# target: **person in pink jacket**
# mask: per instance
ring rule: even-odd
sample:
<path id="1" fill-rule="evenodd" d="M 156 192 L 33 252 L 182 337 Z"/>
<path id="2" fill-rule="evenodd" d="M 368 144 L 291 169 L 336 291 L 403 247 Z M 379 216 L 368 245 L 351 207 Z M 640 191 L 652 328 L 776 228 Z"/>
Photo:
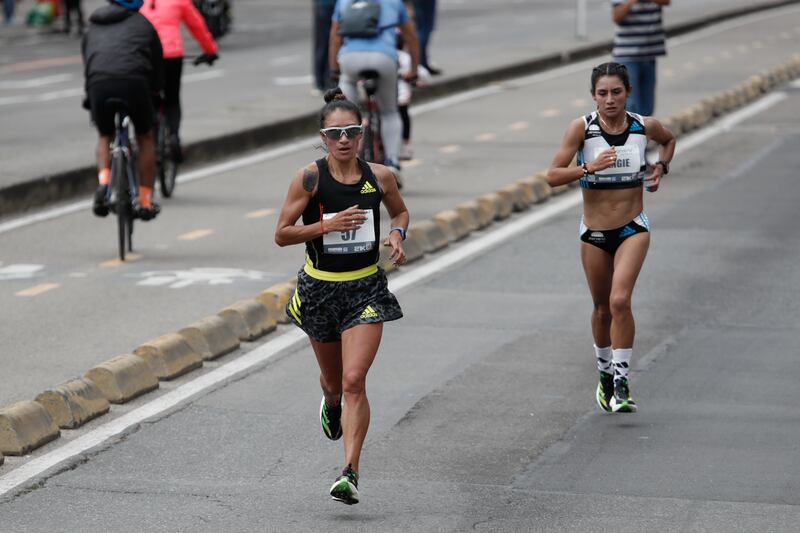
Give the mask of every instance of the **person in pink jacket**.
<path id="1" fill-rule="evenodd" d="M 181 118 L 180 91 L 184 52 L 183 41 L 180 30 L 181 23 L 185 24 L 194 38 L 203 50 L 203 54 L 194 60 L 194 64 L 207 63 L 211 65 L 218 57 L 217 53 L 218 49 L 217 44 L 208 29 L 203 18 L 191 0 L 146 0 L 139 13 L 146 17 L 156 29 L 162 45 L 164 60 L 164 102 L 167 124 L 172 136 L 170 140 L 180 162 L 182 155 L 178 134 Z"/>

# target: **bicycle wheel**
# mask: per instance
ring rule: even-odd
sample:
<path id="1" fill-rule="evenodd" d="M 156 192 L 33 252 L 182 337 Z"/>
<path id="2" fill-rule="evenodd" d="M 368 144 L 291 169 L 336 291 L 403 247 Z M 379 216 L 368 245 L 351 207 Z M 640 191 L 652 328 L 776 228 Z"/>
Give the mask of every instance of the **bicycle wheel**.
<path id="1" fill-rule="evenodd" d="M 171 144 L 169 132 L 163 124 L 159 126 L 157 136 L 156 156 L 157 170 L 162 196 L 168 198 L 172 196 L 175 187 L 178 167 L 178 163 L 175 157 L 175 147 Z"/>
<path id="2" fill-rule="evenodd" d="M 131 200 L 127 177 L 126 160 L 121 154 L 113 156 L 112 162 L 112 180 L 115 190 L 115 210 L 117 215 L 118 231 L 119 257 L 121 261 L 125 261 L 126 250 L 130 249 L 130 239 L 132 230 L 131 221 L 132 217 Z"/>

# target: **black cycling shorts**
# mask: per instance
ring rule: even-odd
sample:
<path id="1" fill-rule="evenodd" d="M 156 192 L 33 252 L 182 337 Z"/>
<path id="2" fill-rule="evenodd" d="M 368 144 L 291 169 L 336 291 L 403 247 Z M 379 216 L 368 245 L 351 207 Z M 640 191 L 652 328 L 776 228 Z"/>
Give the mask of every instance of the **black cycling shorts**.
<path id="1" fill-rule="evenodd" d="M 334 342 L 340 340 L 342 332 L 357 325 L 392 321 L 402 317 L 403 313 L 395 297 L 388 289 L 388 283 L 384 271 L 378 267 L 377 272 L 366 277 L 350 281 L 331 281 L 316 279 L 303 270 L 298 273 L 297 289 L 287 304 L 286 313 L 290 319 L 313 339 L 320 342 Z"/>
<path id="2" fill-rule="evenodd" d="M 91 83 L 88 88 L 88 94 L 92 120 L 100 134 L 106 136 L 113 136 L 115 132 L 114 115 L 114 109 L 104 105 L 105 101 L 112 98 L 125 100 L 128 104 L 128 113 L 134 125 L 137 136 L 147 133 L 153 128 L 154 111 L 149 86 L 144 80 L 103 80 Z"/>

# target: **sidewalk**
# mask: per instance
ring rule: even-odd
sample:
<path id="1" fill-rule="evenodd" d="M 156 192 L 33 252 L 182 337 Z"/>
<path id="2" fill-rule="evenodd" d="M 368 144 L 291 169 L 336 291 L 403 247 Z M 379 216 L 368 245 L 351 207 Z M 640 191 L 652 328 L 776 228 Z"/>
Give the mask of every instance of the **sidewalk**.
<path id="1" fill-rule="evenodd" d="M 517 13 L 513 9 L 485 8 L 479 14 L 459 12 L 459 5 L 442 2 L 439 27 L 432 47 L 435 58 L 447 71 L 431 88 L 419 93 L 417 102 L 518 75 L 542 71 L 557 65 L 604 54 L 609 48 L 613 29 L 605 2 L 591 2 L 589 6 L 589 38 L 584 41 L 574 39 L 574 15 L 561 2 L 536 7 L 535 12 Z M 187 159 L 195 164 L 227 156 L 312 132 L 320 100 L 308 94 L 308 86 L 282 86 L 253 72 L 255 63 L 275 64 L 282 58 L 295 60 L 292 68 L 307 73 L 308 44 L 302 35 L 299 40 L 267 49 L 227 50 L 227 41 L 222 43 L 224 77 L 209 83 L 192 85 L 191 91 L 186 91 L 184 135 Z M 8 123 L 21 123 L 15 134 L 20 140 L 25 138 L 18 130 L 31 123 L 33 131 L 15 147 L 7 145 L 8 153 L 2 154 L 11 178 L 0 178 L 0 212 L 3 216 L 92 191 L 96 179 L 91 157 L 91 132 L 84 117 L 71 101 L 60 122 L 44 109 L 40 118 L 32 118 L 27 110 L 19 122 L 12 116 Z M 725 1 L 710 0 L 699 5 L 671 5 L 665 16 L 668 32 L 672 36 L 733 17 L 782 5 L 797 3 L 799 0 Z M 55 120 L 53 131 L 60 132 L 56 139 L 39 139 L 42 120 Z M 512 23 L 530 26 L 531 31 L 525 35 L 504 30 Z M 38 148 L 39 143 L 52 141 L 56 144 L 44 154 Z M 25 166 L 14 175 L 14 165 Z M 302 66 L 296 58 L 303 57 Z"/>

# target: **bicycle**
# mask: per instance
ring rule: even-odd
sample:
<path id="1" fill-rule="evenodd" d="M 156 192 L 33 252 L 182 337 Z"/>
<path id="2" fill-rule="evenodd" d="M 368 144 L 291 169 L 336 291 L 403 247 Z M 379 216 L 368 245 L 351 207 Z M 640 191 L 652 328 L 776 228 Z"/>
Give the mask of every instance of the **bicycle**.
<path id="1" fill-rule="evenodd" d="M 162 99 L 155 117 L 156 151 L 156 171 L 159 181 L 161 193 L 164 198 L 170 198 L 175 189 L 179 165 L 182 161 L 177 143 L 177 132 L 172 132 L 167 122 L 165 101 Z M 198 56 L 184 56 L 184 61 L 191 60 L 194 67 L 204 63 L 211 67 L 218 58 L 217 54 L 211 55 L 203 54 Z"/>
<path id="2" fill-rule="evenodd" d="M 126 251 L 132 251 L 132 241 L 134 214 L 134 204 L 138 197 L 139 188 L 136 172 L 136 151 L 135 136 L 132 132 L 133 126 L 127 111 L 128 107 L 127 102 L 121 99 L 111 98 L 103 104 L 114 108 L 115 118 L 115 135 L 111 147 L 111 176 L 105 199 L 109 209 L 117 215 L 119 255 L 121 261 L 125 260 Z"/>
<path id="3" fill-rule="evenodd" d="M 165 111 L 165 106 L 163 100 L 156 115 L 156 172 L 159 180 L 161 193 L 164 198 L 170 198 L 174 191 L 176 183 L 179 161 L 177 151 L 177 147 L 174 142 L 174 137 L 167 123 Z"/>
<path id="4" fill-rule="evenodd" d="M 378 88 L 379 72 L 372 70 L 366 70 L 359 73 L 358 86 L 363 93 L 360 98 L 364 112 L 364 124 L 362 142 L 359 151 L 359 155 L 364 161 L 384 164 L 384 152 L 381 131 L 380 114 L 376 96 Z"/>

